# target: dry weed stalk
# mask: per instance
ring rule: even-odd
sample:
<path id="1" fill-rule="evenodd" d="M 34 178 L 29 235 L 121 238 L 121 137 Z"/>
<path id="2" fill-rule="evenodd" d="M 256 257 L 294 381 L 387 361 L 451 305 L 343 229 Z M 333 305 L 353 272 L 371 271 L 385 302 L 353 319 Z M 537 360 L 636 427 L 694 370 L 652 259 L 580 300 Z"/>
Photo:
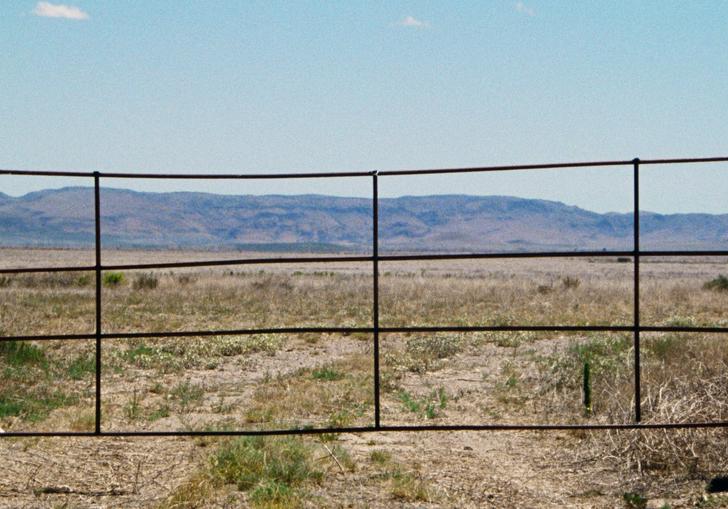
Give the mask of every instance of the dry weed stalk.
<path id="1" fill-rule="evenodd" d="M 606 434 L 601 433 L 590 433 L 590 445 L 602 456 L 611 458 L 624 465 L 641 473 L 647 470 L 667 473 L 679 471 L 689 476 L 703 476 L 709 472 L 724 471 L 728 468 L 728 430 L 719 428 L 712 429 L 680 428 L 676 429 L 642 430 L 623 430 L 611 431 Z M 684 423 L 724 421 L 728 412 L 728 376 L 725 363 L 721 362 L 723 372 L 703 380 L 681 376 L 664 381 L 654 390 L 648 391 L 642 403 L 644 423 L 657 422 Z"/>

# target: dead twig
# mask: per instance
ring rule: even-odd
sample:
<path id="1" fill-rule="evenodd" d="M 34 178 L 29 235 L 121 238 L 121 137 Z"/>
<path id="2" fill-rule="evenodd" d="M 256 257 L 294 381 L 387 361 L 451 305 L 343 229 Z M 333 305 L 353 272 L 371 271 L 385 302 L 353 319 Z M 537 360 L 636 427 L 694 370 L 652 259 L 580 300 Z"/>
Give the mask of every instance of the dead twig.
<path id="1" fill-rule="evenodd" d="M 322 445 L 328 453 L 338 466 L 344 476 L 346 476 L 346 474 L 345 470 L 337 458 L 332 451 L 326 444 L 322 443 Z"/>

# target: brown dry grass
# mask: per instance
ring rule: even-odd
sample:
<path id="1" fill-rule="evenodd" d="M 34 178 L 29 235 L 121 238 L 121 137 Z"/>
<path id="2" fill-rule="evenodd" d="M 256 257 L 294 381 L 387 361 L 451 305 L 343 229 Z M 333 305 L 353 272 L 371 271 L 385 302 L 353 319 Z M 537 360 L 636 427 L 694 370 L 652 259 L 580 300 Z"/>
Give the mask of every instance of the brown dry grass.
<path id="1" fill-rule="evenodd" d="M 696 497 L 697 480 L 725 471 L 728 438 L 722 430 L 694 430 L 534 435 L 491 435 L 448 434 L 373 438 L 369 435 L 323 437 L 346 452 L 340 458 L 317 446 L 327 467 L 321 484 L 304 486 L 316 506 L 369 505 L 498 506 L 498 500 L 545 506 L 614 505 L 626 491 L 670 498 Z M 251 429 L 332 425 L 371 425 L 373 405 L 371 339 L 368 335 L 260 335 L 256 336 L 105 341 L 103 351 L 104 429 Z M 493 333 L 449 334 L 382 334 L 382 418 L 386 424 L 445 423 L 630 422 L 633 410 L 633 349 L 631 335 L 605 334 Z M 104 288 L 104 331 L 140 331 L 307 325 L 370 326 L 372 281 L 367 264 L 338 264 L 323 267 L 300 265 L 166 271 L 126 271 L 123 283 Z M 631 265 L 601 259 L 381 264 L 381 324 L 386 325 L 443 324 L 624 324 L 631 322 Z M 92 354 L 92 342 L 33 343 L 43 361 L 1 358 L 0 427 L 9 430 L 91 429 L 93 425 L 93 372 L 83 360 Z M 727 349 L 720 336 L 645 334 L 643 344 L 643 416 L 648 423 L 725 420 L 728 410 Z M 90 333 L 93 326 L 93 283 L 78 273 L 6 277 L 0 285 L 0 331 L 4 334 Z M 720 274 L 725 263 L 708 260 L 646 262 L 642 268 L 643 322 L 679 325 L 725 325 L 726 294 L 703 288 L 704 283 Z M 112 507 L 114 497 L 134 506 L 200 507 L 199 492 L 219 506 L 246 501 L 246 496 L 224 484 L 206 482 L 205 449 L 222 447 L 214 440 L 200 440 L 191 444 L 185 479 L 149 465 L 166 489 L 128 485 L 123 495 L 104 490 L 79 489 L 83 480 L 66 471 L 81 508 L 90 500 Z M 52 497 L 34 494 L 43 483 L 24 467 L 50 454 L 60 462 L 64 453 L 57 440 L 4 441 L 2 445 L 15 453 L 4 465 L 17 476 L 0 476 L 0 496 L 51 507 Z M 486 481 L 498 489 L 486 495 L 465 487 L 489 453 L 508 468 Z M 13 250 L 1 262 L 5 267 L 27 260 L 74 263 L 78 252 L 32 251 L 21 257 Z M 541 500 L 509 483 L 529 468 L 552 496 Z M 587 414 L 582 404 L 583 362 L 589 362 L 592 375 L 592 410 Z M 166 441 L 134 441 L 165 456 Z M 384 445 L 392 457 L 386 465 L 368 457 Z M 591 473 L 608 472 L 599 488 L 589 488 Z M 180 259 L 181 253 L 149 253 L 145 259 Z M 113 261 L 126 262 L 139 253 L 111 253 Z M 661 488 L 665 479 L 681 480 L 672 491 Z M 507 456 L 512 447 L 522 451 L 520 462 Z M 134 284 L 142 272 L 156 283 Z M 450 479 L 454 471 L 461 471 L 459 484 Z M 52 398 L 55 388 L 68 398 Z M 38 403 L 18 408 L 18 400 Z M 558 468 L 583 470 L 582 476 Z"/>

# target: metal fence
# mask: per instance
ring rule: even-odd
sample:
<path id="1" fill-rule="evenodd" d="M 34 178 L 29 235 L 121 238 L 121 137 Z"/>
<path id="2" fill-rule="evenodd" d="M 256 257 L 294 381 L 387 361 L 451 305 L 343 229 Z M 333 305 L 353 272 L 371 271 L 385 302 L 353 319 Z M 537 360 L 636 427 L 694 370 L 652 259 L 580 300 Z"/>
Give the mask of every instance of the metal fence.
<path id="1" fill-rule="evenodd" d="M 728 162 L 728 157 L 603 161 L 502 166 L 358 172 L 275 174 L 167 174 L 20 170 L 0 169 L 0 175 L 60 177 L 86 177 L 94 180 L 95 261 L 93 266 L 7 268 L 0 269 L 0 274 L 82 271 L 95 271 L 95 332 L 91 334 L 69 334 L 0 336 L 1 341 L 95 340 L 95 430 L 87 432 L 56 431 L 46 432 L 33 431 L 0 433 L 0 437 L 57 436 L 177 436 L 318 434 L 356 432 L 527 430 L 697 428 L 728 427 L 728 421 L 694 422 L 641 422 L 640 336 L 642 332 L 727 333 L 728 327 L 670 326 L 645 326 L 640 323 L 640 260 L 641 256 L 664 257 L 728 256 L 728 250 L 640 250 L 640 194 L 639 171 L 641 166 L 654 165 Z M 374 426 L 220 431 L 103 431 L 102 426 L 101 391 L 101 355 L 103 340 L 112 339 L 247 335 L 264 334 L 344 333 L 367 333 L 373 336 Z M 633 334 L 634 357 L 634 415 L 631 423 L 561 424 L 389 425 L 381 421 L 380 333 L 493 332 L 497 331 L 567 332 L 629 332 Z M 323 256 L 255 258 L 185 262 L 102 265 L 100 197 L 100 182 L 102 178 L 128 179 L 231 180 L 344 178 L 348 177 L 370 177 L 372 186 L 372 254 L 364 256 Z M 624 251 L 585 251 L 492 252 L 444 254 L 379 255 L 379 179 L 395 176 L 497 172 L 523 170 L 565 169 L 615 166 L 631 166 L 633 170 L 633 249 Z M 249 329 L 105 333 L 102 329 L 102 271 L 133 269 L 161 269 L 265 264 L 306 263 L 323 263 L 328 262 L 371 262 L 373 280 L 372 325 L 368 327 L 297 327 Z M 633 262 L 633 322 L 629 325 L 567 325 L 427 326 L 390 327 L 380 326 L 379 311 L 379 261 L 398 261 L 528 258 L 574 258 L 578 257 L 630 257 Z"/>

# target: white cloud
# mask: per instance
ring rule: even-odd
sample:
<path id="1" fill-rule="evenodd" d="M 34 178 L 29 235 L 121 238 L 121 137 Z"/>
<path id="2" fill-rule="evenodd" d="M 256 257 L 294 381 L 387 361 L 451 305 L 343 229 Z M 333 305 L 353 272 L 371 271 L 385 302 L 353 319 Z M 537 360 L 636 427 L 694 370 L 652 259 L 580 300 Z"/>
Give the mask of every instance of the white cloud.
<path id="1" fill-rule="evenodd" d="M 54 4 L 40 0 L 36 5 L 32 13 L 38 16 L 79 20 L 85 20 L 89 18 L 88 14 L 79 8 L 75 6 L 60 4 Z"/>
<path id="2" fill-rule="evenodd" d="M 429 27 L 429 23 L 419 20 L 411 16 L 407 16 L 397 24 L 405 27 L 424 28 Z"/>
<path id="3" fill-rule="evenodd" d="M 535 16 L 535 12 L 534 9 L 526 5 L 521 1 L 519 1 L 515 3 L 515 8 L 517 12 L 524 14 L 528 16 Z"/>

